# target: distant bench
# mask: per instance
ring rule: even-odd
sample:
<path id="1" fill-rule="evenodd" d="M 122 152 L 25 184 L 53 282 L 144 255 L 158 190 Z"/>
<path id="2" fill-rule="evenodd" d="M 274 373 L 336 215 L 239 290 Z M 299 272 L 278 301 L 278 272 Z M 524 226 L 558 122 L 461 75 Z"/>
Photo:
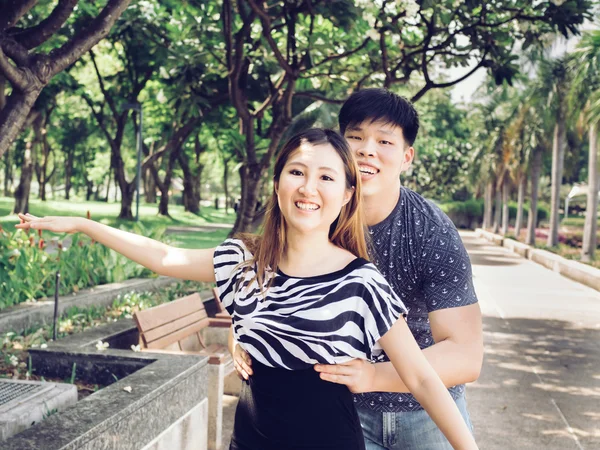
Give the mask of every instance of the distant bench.
<path id="1" fill-rule="evenodd" d="M 208 317 L 203 301 L 198 293 L 193 294 L 152 308 L 134 313 L 134 318 L 140 334 L 140 346 L 143 351 L 159 353 L 205 355 L 209 357 L 209 370 L 208 391 L 209 409 L 208 442 L 209 449 L 219 450 L 222 445 L 222 424 L 223 418 L 222 403 L 223 393 L 239 393 L 241 381 L 235 376 L 233 361 L 227 349 L 227 342 L 231 320 L 220 304 L 218 293 L 214 290 L 216 303 L 219 309 L 219 317 Z"/>

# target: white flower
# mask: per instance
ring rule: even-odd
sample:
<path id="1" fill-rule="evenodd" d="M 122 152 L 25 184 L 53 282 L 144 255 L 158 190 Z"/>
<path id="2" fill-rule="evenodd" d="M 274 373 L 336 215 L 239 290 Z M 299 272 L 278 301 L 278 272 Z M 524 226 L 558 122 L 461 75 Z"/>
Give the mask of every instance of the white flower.
<path id="1" fill-rule="evenodd" d="M 131 345 L 131 347 L 132 351 L 136 352 L 140 352 L 141 350 L 140 345 Z"/>
<path id="2" fill-rule="evenodd" d="M 40 347 L 41 349 L 45 349 L 47 348 L 47 344 L 45 343 L 41 344 Z"/>
<path id="3" fill-rule="evenodd" d="M 107 342 L 103 342 L 100 340 L 99 340 L 96 345 L 96 348 L 101 351 L 105 350 L 109 347 L 109 343 Z"/>
<path id="4" fill-rule="evenodd" d="M 11 355 L 9 359 L 10 359 L 10 363 L 14 366 L 17 366 L 19 364 L 19 360 L 15 355 Z"/>
<path id="5" fill-rule="evenodd" d="M 371 29 L 367 31 L 366 35 L 371 39 L 376 42 L 378 42 L 380 37 L 379 31 L 375 29 Z"/>

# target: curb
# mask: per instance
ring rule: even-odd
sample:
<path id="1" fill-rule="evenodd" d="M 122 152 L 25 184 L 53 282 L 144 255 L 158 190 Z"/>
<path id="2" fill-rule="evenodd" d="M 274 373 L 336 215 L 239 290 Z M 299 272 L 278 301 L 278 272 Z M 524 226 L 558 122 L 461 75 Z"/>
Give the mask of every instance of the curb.
<path id="1" fill-rule="evenodd" d="M 109 306 L 118 295 L 133 291 L 138 292 L 159 289 L 178 281 L 170 277 L 159 277 L 157 278 L 139 279 L 139 278 L 127 280 L 123 282 L 100 285 L 92 288 L 83 290 L 78 293 L 59 297 L 59 315 L 72 306 L 84 307 L 89 306 Z M 11 307 L 0 313 L 0 330 L 12 331 L 23 330 L 33 326 L 52 322 L 54 313 L 54 300 L 46 300 L 33 303 L 24 303 Z"/>
<path id="2" fill-rule="evenodd" d="M 572 280 L 578 282 L 598 291 L 600 291 L 600 270 L 588 265 L 575 261 L 564 258 L 547 250 L 537 249 L 515 240 L 478 228 L 475 231 L 475 235 L 490 242 L 503 247 L 523 257 L 539 264 Z"/>

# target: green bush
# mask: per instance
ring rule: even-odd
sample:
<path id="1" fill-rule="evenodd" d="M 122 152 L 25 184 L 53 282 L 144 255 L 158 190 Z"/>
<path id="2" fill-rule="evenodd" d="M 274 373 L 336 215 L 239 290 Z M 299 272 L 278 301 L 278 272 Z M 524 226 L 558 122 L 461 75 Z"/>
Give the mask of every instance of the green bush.
<path id="1" fill-rule="evenodd" d="M 26 301 L 53 295 L 56 271 L 60 270 L 61 277 L 59 293 L 63 295 L 96 285 L 122 281 L 130 278 L 151 276 L 151 272 L 144 268 L 100 244 L 92 242 L 89 238 L 79 235 L 72 235 L 69 247 L 63 245 L 63 241 L 58 240 L 56 252 L 47 253 L 42 233 L 38 236 L 33 232 L 27 233 L 22 230 L 17 230 L 11 234 L 0 228 L 0 309 Z M 165 229 L 161 228 L 152 232 L 137 224 L 133 227 L 135 232 L 162 241 Z"/>
<path id="2" fill-rule="evenodd" d="M 458 228 L 474 228 L 483 222 L 484 205 L 482 200 L 471 199 L 464 201 L 456 201 L 439 204 L 440 207 L 449 217 Z M 545 220 L 549 217 L 549 210 L 546 204 L 538 204 L 538 223 Z M 517 213 L 517 202 L 509 202 L 509 220 L 515 221 Z M 529 211 L 529 206 L 526 202 L 523 209 L 525 221 Z"/>
<path id="3" fill-rule="evenodd" d="M 482 221 L 483 213 L 483 201 L 471 199 L 462 202 L 458 201 L 445 203 L 439 205 L 443 212 L 445 212 L 458 228 L 473 228 Z"/>

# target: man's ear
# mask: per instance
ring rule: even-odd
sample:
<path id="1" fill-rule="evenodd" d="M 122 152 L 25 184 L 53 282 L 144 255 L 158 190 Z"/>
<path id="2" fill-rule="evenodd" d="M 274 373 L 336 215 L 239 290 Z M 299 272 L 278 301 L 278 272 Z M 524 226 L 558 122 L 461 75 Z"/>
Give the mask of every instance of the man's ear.
<path id="1" fill-rule="evenodd" d="M 415 148 L 411 146 L 404 150 L 403 160 L 401 168 L 401 172 L 405 172 L 406 171 L 410 168 L 414 158 L 415 152 Z"/>

